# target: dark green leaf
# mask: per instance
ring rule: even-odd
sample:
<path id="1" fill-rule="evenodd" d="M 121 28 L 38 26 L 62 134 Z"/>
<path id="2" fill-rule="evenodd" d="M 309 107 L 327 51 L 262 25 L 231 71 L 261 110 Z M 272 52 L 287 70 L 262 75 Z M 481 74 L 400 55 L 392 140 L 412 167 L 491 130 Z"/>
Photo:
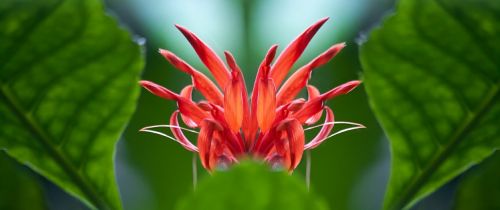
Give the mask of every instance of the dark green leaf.
<path id="1" fill-rule="evenodd" d="M 443 0 L 404 0 L 399 3 L 396 14 L 385 20 L 381 28 L 375 29 L 361 49 L 361 60 L 364 68 L 365 84 L 372 107 L 390 139 L 392 154 L 392 170 L 384 205 L 384 209 L 400 209 L 409 207 L 470 167 L 492 154 L 500 145 L 499 127 L 500 123 L 500 99 L 499 95 L 500 61 L 500 0 L 465 0 L 461 1 Z"/>
<path id="2" fill-rule="evenodd" d="M 251 162 L 244 162 L 237 165 L 227 172 L 218 172 L 211 177 L 206 177 L 199 185 L 194 194 L 188 196 L 178 203 L 177 210 L 267 210 L 285 209 L 290 210 L 307 210 L 311 209 L 318 210 L 324 210 L 328 209 L 324 201 L 315 197 L 312 193 L 308 193 L 304 182 L 283 172 L 272 172 L 264 165 Z"/>
<path id="3" fill-rule="evenodd" d="M 0 209 L 17 210 L 42 210 L 47 209 L 43 192 L 41 187 L 35 178 L 26 173 L 23 168 L 18 167 L 16 163 L 2 152 L 0 152 Z"/>
<path id="4" fill-rule="evenodd" d="M 485 210 L 500 209 L 500 177 L 499 179 L 500 171 L 500 153 L 497 152 L 478 166 L 478 167 L 471 171 L 466 173 L 466 175 L 459 185 L 456 197 L 455 206 L 455 210 Z"/>
<path id="5" fill-rule="evenodd" d="M 5 0 L 0 5 L 0 115 L 0 148 L 4 148 L 8 154 L 78 198 L 92 208 L 105 209 L 121 209 L 121 206 L 114 174 L 113 158 L 115 145 L 126 123 L 133 112 L 139 89 L 137 83 L 143 64 L 139 46 L 132 41 L 129 33 L 118 27 L 117 22 L 105 14 L 102 3 L 96 0 L 79 1 L 75 0 L 49 0 L 45 1 L 25 0 Z"/>

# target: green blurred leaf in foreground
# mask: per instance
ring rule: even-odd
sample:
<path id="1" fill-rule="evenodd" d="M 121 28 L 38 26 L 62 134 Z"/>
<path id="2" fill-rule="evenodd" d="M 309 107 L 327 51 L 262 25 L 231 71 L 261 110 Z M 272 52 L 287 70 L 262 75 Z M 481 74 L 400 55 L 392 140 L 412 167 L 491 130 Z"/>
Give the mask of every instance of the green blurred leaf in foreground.
<path id="1" fill-rule="evenodd" d="M 193 194 L 186 197 L 178 203 L 176 210 L 275 210 L 279 209 L 294 210 L 324 210 L 328 209 L 325 202 L 307 191 L 305 184 L 302 180 L 298 180 L 297 177 L 288 175 L 284 172 L 273 172 L 268 169 L 266 165 L 246 161 L 236 165 L 227 172 L 216 172 L 212 177 L 206 177 L 200 182 L 198 187 Z"/>
<path id="2" fill-rule="evenodd" d="M 492 154 L 500 145 L 500 99 L 499 94 L 500 80 L 500 0 L 465 0 L 461 1 L 445 0 L 401 0 L 397 8 L 396 14 L 386 19 L 381 27 L 373 31 L 368 40 L 361 48 L 361 61 L 364 69 L 365 85 L 374 111 L 390 139 L 392 158 L 392 169 L 385 199 L 384 209 L 395 209 L 408 208 L 453 178 Z"/>
<path id="3" fill-rule="evenodd" d="M 466 175 L 459 185 L 456 197 L 455 210 L 487 210 L 500 209 L 500 153 L 497 152 L 478 166 L 478 167 L 471 171 L 466 173 Z"/>
<path id="4" fill-rule="evenodd" d="M 43 193 L 42 188 L 36 179 L 23 171 L 22 169 L 18 168 L 16 163 L 2 152 L 0 152 L 0 209 L 11 210 L 44 210 L 48 208 L 45 202 L 45 198 Z"/>
<path id="5" fill-rule="evenodd" d="M 96 0 L 49 0 L 45 1 L 25 0 L 4 0 L 0 5 L 0 140 L 0 148 L 5 149 L 7 153 L 93 208 L 104 209 L 121 209 L 120 201 L 114 174 L 113 158 L 115 145 L 134 108 L 139 89 L 137 82 L 143 63 L 139 46 L 133 42 L 129 34 L 118 26 L 117 22 L 105 14 L 102 3 Z"/>

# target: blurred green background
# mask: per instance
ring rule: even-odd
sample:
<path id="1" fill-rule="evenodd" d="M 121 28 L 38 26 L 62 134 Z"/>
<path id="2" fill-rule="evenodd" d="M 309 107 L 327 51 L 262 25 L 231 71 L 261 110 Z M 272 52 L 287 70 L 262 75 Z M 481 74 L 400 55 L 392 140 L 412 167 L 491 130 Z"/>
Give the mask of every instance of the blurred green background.
<path id="1" fill-rule="evenodd" d="M 252 84 L 258 66 L 268 48 L 273 44 L 278 44 L 280 51 L 307 27 L 321 18 L 327 16 L 331 18 L 319 31 L 295 66 L 303 65 L 335 43 L 347 41 L 347 46 L 332 62 L 314 71 L 310 84 L 316 85 L 322 92 L 344 82 L 359 78 L 361 70 L 358 58 L 358 42 L 371 27 L 378 23 L 384 15 L 392 10 L 394 2 L 387 0 L 358 0 L 350 1 L 334 0 L 321 0 L 317 1 L 301 0 L 290 1 L 280 0 L 265 1 L 229 0 L 201 1 L 202 0 L 175 1 L 109 0 L 108 6 L 134 33 L 146 39 L 146 68 L 143 78 L 157 82 L 175 91 L 190 83 L 190 77 L 176 70 L 157 53 L 157 48 L 164 48 L 174 52 L 198 69 L 207 71 L 189 44 L 172 24 L 183 25 L 195 33 L 221 55 L 224 50 L 228 50 L 234 54 L 243 71 L 248 84 Z M 380 209 L 389 172 L 389 148 L 381 129 L 369 109 L 367 99 L 362 87 L 348 95 L 332 101 L 330 105 L 334 111 L 338 120 L 360 122 L 369 128 L 340 135 L 333 138 L 312 152 L 312 188 L 327 201 L 331 209 Z M 170 113 L 175 109 L 175 103 L 163 100 L 143 91 L 136 112 L 118 148 L 117 167 L 117 174 L 125 209 L 172 209 L 178 199 L 191 192 L 191 154 L 175 143 L 158 136 L 137 132 L 140 128 L 149 125 L 166 123 Z M 294 175 L 303 177 L 304 165 L 302 164 Z"/>
<path id="2" fill-rule="evenodd" d="M 248 84 L 252 84 L 258 66 L 268 48 L 273 44 L 278 44 L 280 51 L 308 26 L 323 17 L 331 18 L 318 33 L 295 66 L 303 65 L 335 43 L 346 42 L 347 46 L 333 61 L 314 72 L 310 83 L 324 91 L 344 82 L 361 77 L 357 43 L 362 41 L 370 28 L 378 24 L 382 17 L 393 10 L 394 0 L 354 0 L 350 1 L 334 0 L 296 0 L 292 1 L 278 0 L 216 0 L 206 1 L 200 0 L 172 1 L 150 0 L 106 0 L 106 4 L 109 14 L 119 19 L 123 25 L 135 34 L 138 41 L 145 42 L 146 67 L 143 78 L 157 82 L 177 92 L 191 81 L 188 76 L 174 69 L 157 52 L 158 47 L 172 51 L 198 69 L 206 70 L 189 44 L 173 25 L 180 24 L 192 30 L 220 55 L 225 50 L 232 51 L 242 69 Z M 358 88 L 350 94 L 332 101 L 329 105 L 333 108 L 337 120 L 358 122 L 367 125 L 366 129 L 336 136 L 312 152 L 312 189 L 327 202 L 331 209 L 380 209 L 389 172 L 390 158 L 387 140 L 369 108 L 364 88 Z M 128 210 L 141 210 L 172 209 L 180 199 L 192 192 L 191 173 L 191 154 L 175 143 L 158 136 L 137 132 L 144 126 L 166 123 L 170 114 L 175 108 L 175 104 L 158 98 L 142 90 L 137 109 L 122 138 L 118 143 L 115 166 L 124 208 Z M 1 179 L 3 187 L 7 183 L 20 183 L 34 190 L 28 193 L 18 192 L 28 199 L 42 193 L 48 202 L 38 201 L 42 209 L 88 209 L 80 203 L 44 179 L 2 154 L 1 164 L 9 166 L 0 175 L 16 174 L 17 180 Z M 302 179 L 306 169 L 302 163 L 293 175 Z M 200 179 L 208 175 L 200 168 Z M 1 210 L 14 208 L 0 204 Z M 0 189 L 0 193 L 17 193 L 9 191 Z M 309 140 L 315 132 L 308 134 Z M 442 199 L 438 199 L 437 203 L 442 203 Z"/>

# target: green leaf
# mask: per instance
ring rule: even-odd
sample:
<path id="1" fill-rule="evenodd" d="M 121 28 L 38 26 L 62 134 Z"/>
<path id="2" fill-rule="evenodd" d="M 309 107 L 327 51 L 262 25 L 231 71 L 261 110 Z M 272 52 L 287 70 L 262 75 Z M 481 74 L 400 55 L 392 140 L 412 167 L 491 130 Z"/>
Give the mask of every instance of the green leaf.
<path id="1" fill-rule="evenodd" d="M 95 0 L 49 0 L 45 1 L 27 0 L 4 0 L 0 5 L 0 66 L 0 148 L 5 149 L 8 154 L 56 184 L 92 208 L 101 209 L 121 209 L 120 201 L 114 174 L 113 158 L 115 145 L 119 137 L 134 109 L 139 90 L 137 83 L 143 64 L 140 47 L 133 42 L 128 32 L 120 28 L 114 19 L 105 14 L 102 2 Z"/>
<path id="2" fill-rule="evenodd" d="M 47 209 L 47 205 L 45 202 L 45 198 L 41 187 L 35 178 L 26 173 L 24 169 L 19 167 L 13 160 L 4 154 L 4 152 L 0 152 L 0 209 L 19 210 L 24 210 L 28 209 L 33 210 L 43 210 Z"/>
<path id="3" fill-rule="evenodd" d="M 500 187 L 500 153 L 497 152 L 478 166 L 478 167 L 471 171 L 466 173 L 466 175 L 459 185 L 455 201 L 455 210 L 468 210 L 472 209 L 477 210 L 485 210 L 500 209 Z"/>
<path id="4" fill-rule="evenodd" d="M 208 177 L 200 182 L 194 193 L 186 197 L 177 204 L 177 210 L 268 210 L 284 209 L 291 210 L 326 210 L 328 208 L 323 200 L 319 199 L 307 190 L 304 182 L 283 172 L 271 172 L 265 165 L 245 161 L 237 165 L 227 172 L 216 172 L 212 177 Z"/>
<path id="5" fill-rule="evenodd" d="M 398 5 L 396 14 L 386 19 L 381 27 L 373 31 L 368 40 L 361 48 L 361 60 L 364 70 L 365 86 L 371 101 L 372 108 L 390 139 L 392 158 L 392 168 L 384 205 L 384 209 L 395 209 L 408 208 L 453 178 L 492 154 L 500 145 L 499 127 L 500 123 L 500 99 L 499 95 L 500 77 L 500 0 L 465 0 L 461 1 L 447 0 L 402 0 Z"/>

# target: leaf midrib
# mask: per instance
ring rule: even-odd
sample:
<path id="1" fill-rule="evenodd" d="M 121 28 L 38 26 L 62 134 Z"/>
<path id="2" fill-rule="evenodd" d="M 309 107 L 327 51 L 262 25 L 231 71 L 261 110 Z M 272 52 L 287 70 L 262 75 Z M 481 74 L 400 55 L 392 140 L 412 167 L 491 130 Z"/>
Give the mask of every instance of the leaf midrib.
<path id="1" fill-rule="evenodd" d="M 450 142 L 431 160 L 429 165 L 415 178 L 413 180 L 403 193 L 399 200 L 393 205 L 388 209 L 403 209 L 409 205 L 408 201 L 419 191 L 421 186 L 427 181 L 435 170 L 439 167 L 449 154 L 467 135 L 466 135 L 477 123 L 490 108 L 494 103 L 495 99 L 500 96 L 499 86 L 498 82 L 497 84 L 493 85 L 491 89 L 476 111 L 468 114 L 467 118 L 463 122 L 458 128 L 456 132 L 451 135 Z"/>
<path id="2" fill-rule="evenodd" d="M 17 100 L 7 87 L 0 84 L 0 96 L 6 103 L 9 109 L 11 109 L 16 116 L 25 124 L 29 131 L 31 133 L 35 136 L 44 147 L 48 150 L 48 154 L 59 164 L 69 177 L 73 180 L 75 185 L 84 193 L 92 204 L 98 209 L 109 209 L 108 207 L 109 205 L 102 200 L 96 192 L 94 188 L 79 171 L 74 168 L 63 153 L 52 144 L 49 136 L 41 127 L 38 122 L 29 115 L 27 113 L 18 102 Z"/>

